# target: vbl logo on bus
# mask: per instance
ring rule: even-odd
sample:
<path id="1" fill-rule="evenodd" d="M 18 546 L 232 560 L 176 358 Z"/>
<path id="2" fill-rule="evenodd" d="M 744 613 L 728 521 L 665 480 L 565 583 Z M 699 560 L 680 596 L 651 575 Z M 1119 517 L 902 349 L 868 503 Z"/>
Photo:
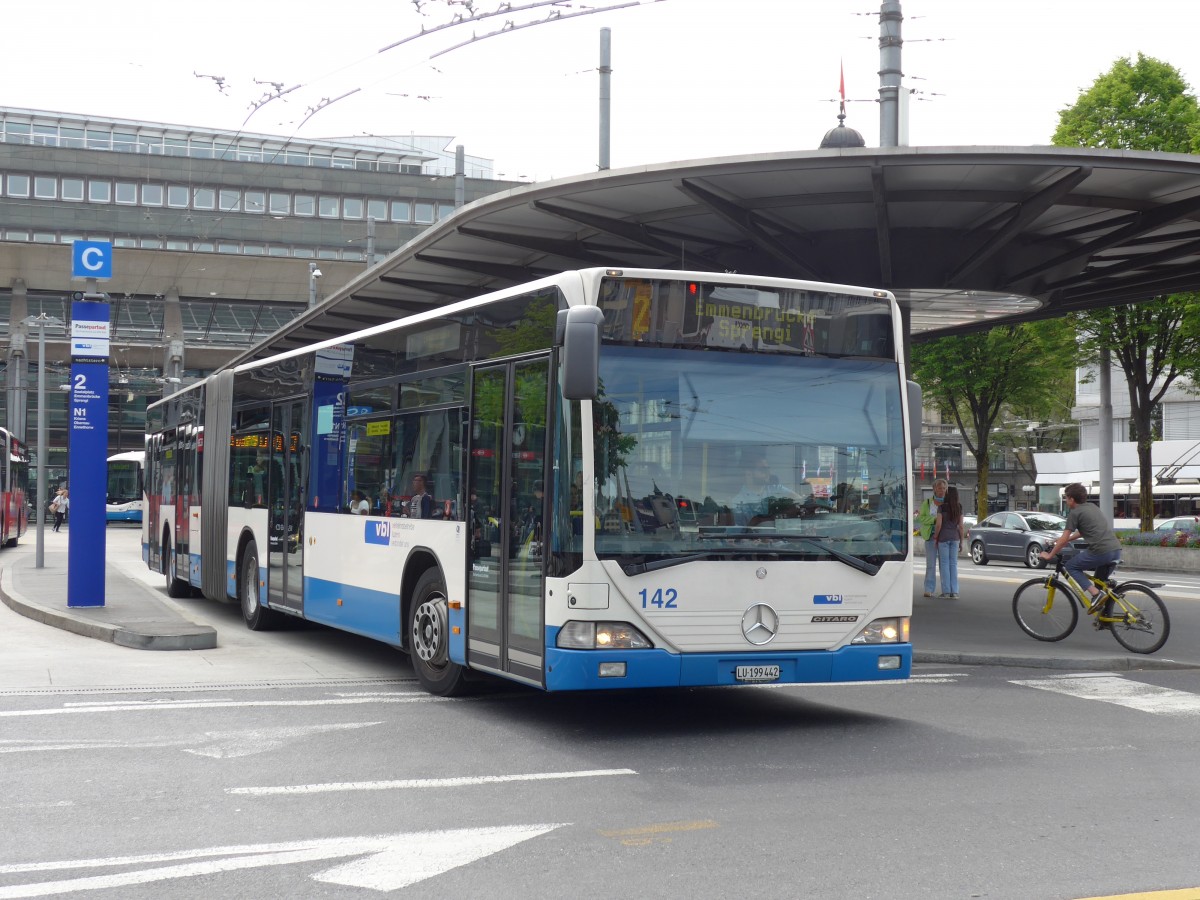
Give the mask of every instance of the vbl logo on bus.
<path id="1" fill-rule="evenodd" d="M 371 544 L 390 545 L 391 539 L 391 523 L 387 521 L 367 521 L 364 528 L 365 542 Z"/>

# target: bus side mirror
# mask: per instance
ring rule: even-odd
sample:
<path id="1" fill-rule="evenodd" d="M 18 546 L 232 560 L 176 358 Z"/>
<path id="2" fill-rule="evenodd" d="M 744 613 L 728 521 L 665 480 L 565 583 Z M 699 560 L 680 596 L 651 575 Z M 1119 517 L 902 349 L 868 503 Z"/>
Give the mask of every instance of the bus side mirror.
<path id="1" fill-rule="evenodd" d="M 572 400 L 592 400 L 598 396 L 599 384 L 600 327 L 603 322 L 603 311 L 596 307 L 588 306 L 578 306 L 559 312 L 556 324 L 562 347 L 562 392 L 565 399 Z"/>
<path id="2" fill-rule="evenodd" d="M 907 384 L 907 397 L 910 420 L 910 440 L 914 450 L 921 445 L 922 435 L 922 390 L 919 384 L 910 380 Z"/>

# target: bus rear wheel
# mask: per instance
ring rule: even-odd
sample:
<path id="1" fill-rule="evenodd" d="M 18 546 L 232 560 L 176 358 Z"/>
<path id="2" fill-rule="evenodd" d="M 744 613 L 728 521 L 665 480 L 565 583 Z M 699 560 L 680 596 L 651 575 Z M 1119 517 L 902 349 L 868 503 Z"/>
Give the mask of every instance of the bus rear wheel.
<path id="1" fill-rule="evenodd" d="M 255 541 L 250 540 L 244 549 L 238 571 L 238 594 L 239 604 L 247 627 L 254 631 L 270 630 L 279 624 L 280 614 L 263 606 L 261 602 L 259 564 L 259 558 Z"/>
<path id="2" fill-rule="evenodd" d="M 418 580 L 410 603 L 409 628 L 409 646 L 411 662 L 421 685 L 428 692 L 438 696 L 453 696 L 463 693 L 466 688 L 465 669 L 449 659 L 449 642 L 448 605 L 444 583 L 437 569 L 428 569 Z"/>
<path id="3" fill-rule="evenodd" d="M 189 596 L 191 592 L 189 584 L 176 576 L 177 562 L 170 536 L 164 534 L 162 549 L 163 571 L 168 596 L 177 599 Z"/>

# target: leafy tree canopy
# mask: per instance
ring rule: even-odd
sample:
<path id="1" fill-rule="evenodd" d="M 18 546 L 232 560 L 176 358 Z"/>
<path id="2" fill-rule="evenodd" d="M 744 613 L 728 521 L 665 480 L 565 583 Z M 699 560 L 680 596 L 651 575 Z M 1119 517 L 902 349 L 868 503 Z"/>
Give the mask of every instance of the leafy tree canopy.
<path id="1" fill-rule="evenodd" d="M 1200 108 L 1177 69 L 1166 63 L 1139 53 L 1135 64 L 1127 57 L 1120 59 L 1069 107 L 1060 111 L 1060 121 L 1052 140 L 1053 145 L 1144 150 L 1184 153 L 1200 152 Z"/>

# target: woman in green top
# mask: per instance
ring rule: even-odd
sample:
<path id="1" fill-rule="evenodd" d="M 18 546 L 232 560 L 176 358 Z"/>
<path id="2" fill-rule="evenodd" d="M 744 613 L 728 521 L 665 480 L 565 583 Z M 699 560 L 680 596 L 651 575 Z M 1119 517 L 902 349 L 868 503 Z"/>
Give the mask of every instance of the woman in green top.
<path id="1" fill-rule="evenodd" d="M 924 586 L 924 597 L 933 597 L 935 592 L 938 556 L 934 532 L 938 512 L 946 494 L 949 482 L 940 478 L 933 482 L 933 496 L 925 499 L 915 514 L 915 522 L 917 534 L 925 543 L 926 564 Z M 943 570 L 943 590 L 945 590 L 946 574 Z"/>

